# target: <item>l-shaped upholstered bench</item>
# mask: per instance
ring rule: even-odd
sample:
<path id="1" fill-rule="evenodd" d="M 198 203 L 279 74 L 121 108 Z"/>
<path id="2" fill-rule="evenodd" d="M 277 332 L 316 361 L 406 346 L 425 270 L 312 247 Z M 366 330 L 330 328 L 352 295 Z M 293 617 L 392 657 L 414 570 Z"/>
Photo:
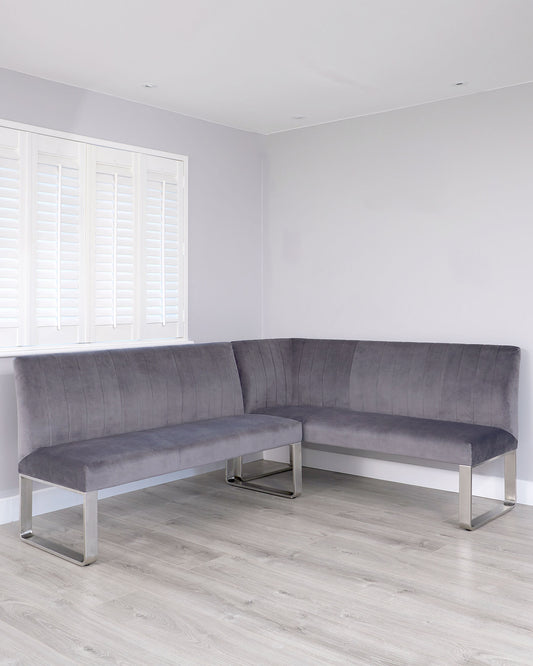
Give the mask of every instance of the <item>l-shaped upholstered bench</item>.
<path id="1" fill-rule="evenodd" d="M 97 552 L 97 490 L 213 462 L 226 461 L 226 479 L 231 485 L 296 498 L 301 492 L 301 440 L 307 446 L 335 450 L 378 453 L 459 465 L 459 522 L 462 528 L 473 530 L 514 507 L 516 495 L 517 402 L 520 349 L 508 346 L 374 342 L 339 340 L 276 339 L 20 357 L 14 361 L 19 421 L 19 470 L 21 485 L 21 536 L 27 542 L 79 564 L 94 562 Z M 84 552 L 79 554 L 32 533 L 32 484 L 34 480 L 59 486 L 84 494 Z M 504 459 L 505 505 L 472 519 L 472 467 L 502 455 Z M 275 471 L 292 471 L 292 487 L 286 491 L 256 482 L 261 475 L 245 476 L 242 456 L 288 445 L 291 451 L 291 463 Z"/>

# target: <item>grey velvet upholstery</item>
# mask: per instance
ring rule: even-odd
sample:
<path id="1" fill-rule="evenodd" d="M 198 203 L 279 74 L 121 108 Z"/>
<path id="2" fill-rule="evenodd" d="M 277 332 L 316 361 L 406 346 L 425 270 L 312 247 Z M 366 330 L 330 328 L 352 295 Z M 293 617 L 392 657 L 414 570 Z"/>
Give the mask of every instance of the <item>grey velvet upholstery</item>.
<path id="1" fill-rule="evenodd" d="M 308 340 L 296 339 L 292 341 L 293 359 L 293 403 L 299 405 L 313 405 L 323 407 L 331 407 L 352 408 L 351 399 L 351 378 L 354 355 L 358 345 L 357 341 L 331 340 Z M 375 374 L 377 367 L 369 368 L 370 373 Z"/>
<path id="2" fill-rule="evenodd" d="M 243 414 L 242 392 L 231 346 L 227 343 L 143 348 L 20 357 L 14 361 L 18 409 L 19 437 L 19 459 L 38 448 L 179 424 L 186 422 Z"/>
<path id="3" fill-rule="evenodd" d="M 330 340 L 281 339 L 263 341 L 253 340 L 233 343 L 243 391 L 245 411 L 277 414 L 302 421 L 304 442 L 386 452 L 461 464 L 476 464 L 515 448 L 517 443 L 517 408 L 520 349 L 508 346 Z M 469 424 L 470 428 L 459 428 L 456 424 Z"/>
<path id="4" fill-rule="evenodd" d="M 410 457 L 447 463 L 475 466 L 484 461 L 503 454 L 516 448 L 516 438 L 504 429 L 467 423 L 355 411 L 337 408 L 285 406 L 267 409 L 261 412 L 301 421 L 303 425 L 303 441 L 312 444 Z"/>
<path id="5" fill-rule="evenodd" d="M 232 343 L 238 365 L 244 403 L 245 412 L 253 412 L 259 409 L 293 403 L 292 394 L 292 341 L 288 339 L 272 339 L 270 340 L 255 340 L 236 342 Z"/>
<path id="6" fill-rule="evenodd" d="M 21 357 L 14 360 L 19 422 L 19 472 L 24 475 L 84 492 L 108 487 L 281 446 L 301 442 L 301 426 L 299 422 L 273 416 L 244 414 L 241 387 L 232 348 L 229 343 L 207 344 Z"/>
<path id="7" fill-rule="evenodd" d="M 19 465 L 19 473 L 83 492 L 104 488 L 205 464 L 301 441 L 301 424 L 295 421 L 273 416 L 255 414 L 223 417 L 100 438 L 39 448 L 24 458 Z"/>
<path id="8" fill-rule="evenodd" d="M 20 357 L 14 361 L 19 421 L 19 470 L 23 474 L 85 492 L 301 441 L 313 444 L 402 455 L 472 466 L 516 448 L 519 348 L 500 346 L 286 339 L 196 345 Z"/>
<path id="9" fill-rule="evenodd" d="M 517 436 L 517 403 L 520 351 L 517 347 L 482 345 L 360 342 L 355 349 L 350 380 L 350 409 L 487 425 L 501 428 Z"/>

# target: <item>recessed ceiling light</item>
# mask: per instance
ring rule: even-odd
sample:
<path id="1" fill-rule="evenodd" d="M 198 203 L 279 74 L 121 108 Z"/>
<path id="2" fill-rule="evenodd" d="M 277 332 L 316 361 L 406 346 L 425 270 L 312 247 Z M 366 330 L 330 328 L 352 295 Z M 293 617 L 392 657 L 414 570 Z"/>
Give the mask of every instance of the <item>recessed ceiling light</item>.
<path id="1" fill-rule="evenodd" d="M 296 115 L 292 116 L 292 119 L 296 120 L 300 120 L 305 119 L 305 116 L 301 115 Z"/>
<path id="2" fill-rule="evenodd" d="M 454 84 L 456 86 L 462 86 L 466 84 L 467 83 L 463 81 L 459 81 Z"/>
<path id="3" fill-rule="evenodd" d="M 142 84 L 142 87 L 150 89 L 153 88 L 158 87 L 155 84 L 148 82 Z"/>

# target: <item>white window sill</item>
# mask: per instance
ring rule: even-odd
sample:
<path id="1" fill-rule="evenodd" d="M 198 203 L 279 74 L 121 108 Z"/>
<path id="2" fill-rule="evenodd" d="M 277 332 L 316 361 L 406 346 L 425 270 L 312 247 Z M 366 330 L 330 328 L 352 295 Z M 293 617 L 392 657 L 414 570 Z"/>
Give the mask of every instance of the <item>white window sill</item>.
<path id="1" fill-rule="evenodd" d="M 44 346 L 5 348 L 0 348 L 0 358 L 9 358 L 42 354 L 55 353 L 78 352 L 127 348 L 153 347 L 190 344 L 194 344 L 194 341 L 182 338 L 170 338 L 168 339 L 124 341 L 89 343 L 82 343 L 60 346 Z"/>

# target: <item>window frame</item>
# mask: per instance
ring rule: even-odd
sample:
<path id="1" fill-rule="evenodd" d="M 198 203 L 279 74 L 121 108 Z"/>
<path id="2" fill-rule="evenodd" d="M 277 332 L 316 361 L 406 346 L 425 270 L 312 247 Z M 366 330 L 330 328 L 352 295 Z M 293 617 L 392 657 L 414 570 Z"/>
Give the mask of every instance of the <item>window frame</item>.
<path id="1" fill-rule="evenodd" d="M 182 335 L 178 337 L 135 338 L 135 339 L 91 341 L 48 345 L 25 345 L 0 347 L 0 358 L 44 353 L 136 347 L 187 344 L 191 342 L 188 337 L 188 164 L 188 156 L 83 135 L 36 126 L 0 118 L 0 127 L 28 133 L 24 143 L 30 144 L 30 134 L 78 142 L 88 146 L 125 151 L 150 157 L 168 159 L 181 163 L 183 183 L 182 200 L 182 255 L 183 275 L 182 308 L 183 312 Z M 26 146 L 25 154 L 21 156 L 22 182 L 27 191 L 22 203 L 23 219 L 27 220 L 30 196 L 34 196 L 32 177 L 31 151 Z M 144 322 L 140 320 L 141 312 L 139 305 L 142 289 L 138 289 L 136 297 L 135 322 L 134 329 L 139 336 L 145 328 Z M 29 272 L 21 270 L 20 281 L 20 288 L 26 300 L 29 295 Z M 138 180 L 135 196 L 139 214 L 144 208 L 139 203 L 146 185 Z M 23 224 L 21 230 L 21 252 L 26 253 L 31 249 L 26 238 L 27 224 Z M 82 171 L 84 175 L 83 188 L 93 187 L 92 178 L 85 173 L 88 164 L 83 164 Z M 142 234 L 144 222 L 140 222 L 136 228 L 136 234 Z M 135 261 L 140 271 L 143 265 L 136 254 Z M 21 324 L 27 329 L 32 325 L 28 319 Z M 91 252 L 91 245 L 85 245 L 83 252 Z M 90 276 L 84 273 L 81 280 L 86 281 Z M 86 317 L 88 311 L 83 311 L 81 317 Z M 87 304 L 82 301 L 81 306 L 83 310 Z"/>

